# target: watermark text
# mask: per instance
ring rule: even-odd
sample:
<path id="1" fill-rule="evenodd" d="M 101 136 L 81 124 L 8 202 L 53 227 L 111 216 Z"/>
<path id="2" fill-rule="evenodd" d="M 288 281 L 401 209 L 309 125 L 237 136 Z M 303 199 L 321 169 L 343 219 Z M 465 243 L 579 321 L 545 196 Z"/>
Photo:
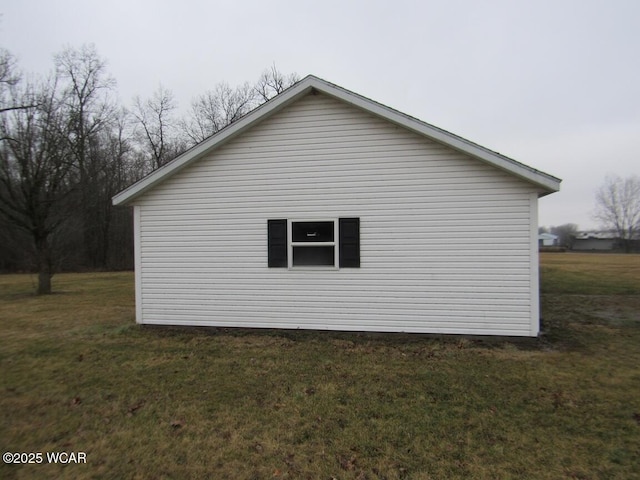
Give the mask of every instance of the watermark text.
<path id="1" fill-rule="evenodd" d="M 87 456 L 86 452 L 79 452 L 56 451 L 54 452 L 5 452 L 3 455 L 3 461 L 7 464 L 41 464 L 45 463 L 68 464 L 87 464 Z"/>

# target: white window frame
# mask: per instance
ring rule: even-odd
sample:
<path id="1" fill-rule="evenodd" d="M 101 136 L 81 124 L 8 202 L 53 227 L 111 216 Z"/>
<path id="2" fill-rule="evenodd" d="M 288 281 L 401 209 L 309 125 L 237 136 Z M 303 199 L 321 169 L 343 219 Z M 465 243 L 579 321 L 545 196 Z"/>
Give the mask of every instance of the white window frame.
<path id="1" fill-rule="evenodd" d="M 339 218 L 297 218 L 295 219 L 287 219 L 288 270 L 301 270 L 308 269 L 315 270 L 339 270 Z M 293 224 L 301 222 L 333 222 L 334 226 L 334 237 L 332 242 L 293 242 Z M 334 265 L 311 265 L 293 266 L 293 251 L 294 247 L 311 247 L 314 246 L 334 246 Z"/>

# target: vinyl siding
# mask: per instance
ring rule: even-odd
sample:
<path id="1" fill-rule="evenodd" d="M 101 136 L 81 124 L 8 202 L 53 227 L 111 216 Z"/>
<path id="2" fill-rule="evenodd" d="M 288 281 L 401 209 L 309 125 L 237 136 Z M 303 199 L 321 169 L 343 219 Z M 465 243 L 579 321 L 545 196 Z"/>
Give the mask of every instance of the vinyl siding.
<path id="1" fill-rule="evenodd" d="M 168 179 L 137 199 L 139 272 L 138 279 L 138 322 L 159 324 L 515 335 L 537 334 L 537 292 L 532 292 L 532 267 L 538 240 L 530 237 L 535 220 L 534 187 L 515 177 L 329 97 L 309 94 Z M 360 217 L 360 269 L 289 269 L 267 267 L 267 219 L 308 219 Z"/>

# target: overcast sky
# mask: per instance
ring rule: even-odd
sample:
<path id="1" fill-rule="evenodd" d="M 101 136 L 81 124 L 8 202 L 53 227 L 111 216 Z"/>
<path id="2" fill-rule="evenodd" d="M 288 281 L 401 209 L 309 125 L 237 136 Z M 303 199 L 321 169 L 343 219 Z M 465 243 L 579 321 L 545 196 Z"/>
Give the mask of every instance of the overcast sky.
<path id="1" fill-rule="evenodd" d="M 66 47 L 93 43 L 117 81 L 120 100 L 129 106 L 134 95 L 148 96 L 161 84 L 172 91 L 185 110 L 193 97 L 224 81 L 232 85 L 256 80 L 263 70 L 274 64 L 284 73 L 313 74 L 563 179 L 561 192 L 543 198 L 540 203 L 540 225 L 557 225 L 572 222 L 584 229 L 596 226 L 590 215 L 594 207 L 594 194 L 607 174 L 640 175 L 640 0 L 544 0 L 340 1 L 270 0 L 266 1 L 156 0 L 1 0 L 0 5 L 0 45 L 17 56 L 23 71 L 45 73 L 52 68 L 52 56 Z"/>

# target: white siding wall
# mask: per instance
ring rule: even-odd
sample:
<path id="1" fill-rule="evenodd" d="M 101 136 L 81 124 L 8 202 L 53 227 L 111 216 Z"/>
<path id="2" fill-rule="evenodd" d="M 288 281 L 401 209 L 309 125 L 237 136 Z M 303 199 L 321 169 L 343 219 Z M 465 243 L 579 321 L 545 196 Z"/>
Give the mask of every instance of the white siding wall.
<path id="1" fill-rule="evenodd" d="M 139 322 L 161 324 L 515 335 L 537 335 L 537 292 L 532 292 L 532 264 L 537 268 L 535 218 L 534 188 L 512 176 L 323 95 L 309 95 L 169 179 L 137 200 L 139 215 Z M 267 220 L 281 218 L 315 218 L 359 217 L 361 221 L 361 268 L 334 270 L 291 270 L 267 267 Z"/>

